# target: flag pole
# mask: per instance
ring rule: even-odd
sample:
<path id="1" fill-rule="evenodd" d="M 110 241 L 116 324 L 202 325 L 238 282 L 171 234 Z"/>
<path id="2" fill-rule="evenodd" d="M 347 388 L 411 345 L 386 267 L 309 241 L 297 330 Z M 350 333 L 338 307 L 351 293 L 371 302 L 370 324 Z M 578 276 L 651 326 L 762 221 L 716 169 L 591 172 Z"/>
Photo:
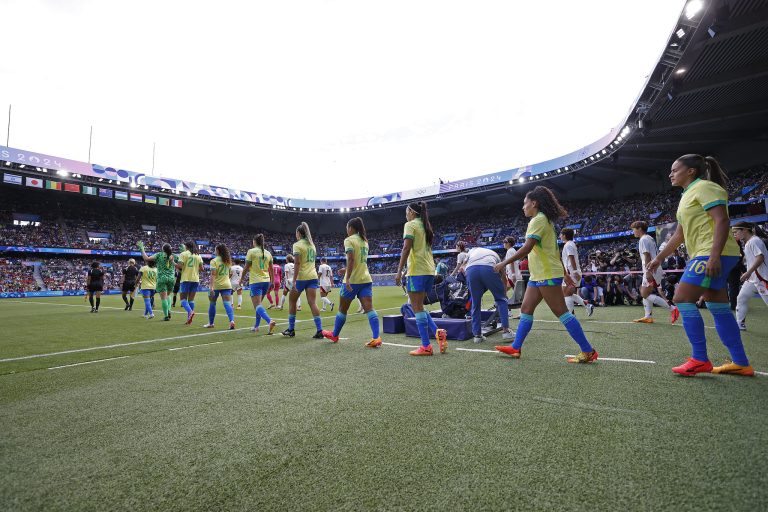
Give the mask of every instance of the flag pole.
<path id="1" fill-rule="evenodd" d="M 92 138 L 93 128 L 91 124 L 90 129 L 89 141 L 88 160 L 88 164 L 92 163 L 91 162 L 91 156 L 92 142 Z"/>
<path id="2" fill-rule="evenodd" d="M 151 173 L 153 177 L 154 176 L 155 160 L 155 154 L 156 144 L 157 143 L 153 142 L 152 165 L 152 169 Z"/>

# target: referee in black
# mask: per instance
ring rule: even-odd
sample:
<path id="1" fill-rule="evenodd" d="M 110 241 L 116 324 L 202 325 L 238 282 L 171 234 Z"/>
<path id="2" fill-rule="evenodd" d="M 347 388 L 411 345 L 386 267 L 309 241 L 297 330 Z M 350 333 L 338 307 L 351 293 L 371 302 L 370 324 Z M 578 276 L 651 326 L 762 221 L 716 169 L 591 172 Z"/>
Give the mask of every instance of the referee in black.
<path id="1" fill-rule="evenodd" d="M 125 310 L 130 312 L 134 303 L 134 298 L 133 293 L 135 289 L 137 280 L 139 273 L 138 269 L 137 269 L 135 260 L 132 258 L 128 260 L 128 266 L 123 269 L 122 298 L 125 303 Z"/>

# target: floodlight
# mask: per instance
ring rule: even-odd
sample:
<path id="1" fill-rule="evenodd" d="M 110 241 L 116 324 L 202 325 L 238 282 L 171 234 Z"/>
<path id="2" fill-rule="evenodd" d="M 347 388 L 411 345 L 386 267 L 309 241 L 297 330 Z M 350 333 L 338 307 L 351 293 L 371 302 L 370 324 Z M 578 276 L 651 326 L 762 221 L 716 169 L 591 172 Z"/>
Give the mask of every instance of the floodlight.
<path id="1" fill-rule="evenodd" d="M 690 0 L 685 7 L 685 15 L 688 20 L 692 19 L 703 7 L 703 2 L 700 0 Z"/>
<path id="2" fill-rule="evenodd" d="M 674 72 L 678 75 L 680 75 L 686 72 L 687 70 L 684 68 L 682 68 L 677 70 Z"/>
<path id="3" fill-rule="evenodd" d="M 64 170 L 59 170 L 58 172 L 57 170 L 57 175 L 66 177 L 67 176 L 69 175 L 68 171 Z M 9 165 L 9 162 L 8 162 L 5 164 Z"/>
<path id="4" fill-rule="evenodd" d="M 679 28 L 675 33 L 679 39 L 682 39 L 685 35 L 686 33 L 684 29 L 683 28 Z"/>

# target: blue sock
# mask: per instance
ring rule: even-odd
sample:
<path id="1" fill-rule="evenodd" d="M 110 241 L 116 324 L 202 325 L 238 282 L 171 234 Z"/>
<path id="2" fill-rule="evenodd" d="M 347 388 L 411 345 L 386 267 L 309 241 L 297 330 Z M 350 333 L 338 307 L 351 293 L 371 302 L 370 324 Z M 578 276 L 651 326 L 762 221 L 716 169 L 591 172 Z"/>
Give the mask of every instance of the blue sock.
<path id="1" fill-rule="evenodd" d="M 534 317 L 532 315 L 521 313 L 517 331 L 516 332 L 515 339 L 511 346 L 517 350 L 520 350 L 526 338 L 532 327 Z"/>
<path id="2" fill-rule="evenodd" d="M 184 299 L 182 300 L 181 301 L 181 305 L 187 313 L 189 315 L 191 312 L 192 311 L 189 305 L 189 304 L 188 300 Z"/>
<path id="3" fill-rule="evenodd" d="M 729 351 L 732 361 L 736 364 L 743 366 L 749 366 L 749 362 L 744 350 L 738 325 L 728 303 L 717 303 L 707 302 L 706 304 L 712 315 L 714 320 L 716 330 L 722 342 Z"/>
<path id="4" fill-rule="evenodd" d="M 235 321 L 234 320 L 234 311 L 232 307 L 232 303 L 228 301 L 223 301 L 223 304 L 229 320 L 231 322 Z"/>
<path id="5" fill-rule="evenodd" d="M 335 318 L 333 333 L 334 336 L 338 336 L 346 321 L 347 315 L 343 313 L 338 312 Z"/>
<path id="6" fill-rule="evenodd" d="M 320 316 L 314 316 L 313 318 L 315 326 L 318 331 L 322 330 L 322 321 Z"/>
<path id="7" fill-rule="evenodd" d="M 415 313 L 415 317 L 418 330 L 420 335 L 422 347 L 426 347 L 430 345 L 430 339 L 428 329 L 429 329 L 428 314 L 423 311 Z"/>
<path id="8" fill-rule="evenodd" d="M 290 330 L 294 330 L 295 326 L 295 321 L 296 317 L 295 314 L 289 314 L 288 319 L 288 329 Z"/>
<path id="9" fill-rule="evenodd" d="M 428 325 L 428 334 L 431 336 L 436 335 L 437 331 L 437 326 L 434 320 L 428 312 L 424 312 L 426 315 L 426 317 Z"/>
<path id="10" fill-rule="evenodd" d="M 191 311 L 194 311 L 195 309 L 195 302 L 193 301 L 188 301 L 189 306 Z"/>
<path id="11" fill-rule="evenodd" d="M 216 303 L 214 302 L 209 302 L 208 315 L 209 320 L 209 324 L 213 325 L 214 323 L 216 312 Z"/>
<path id="12" fill-rule="evenodd" d="M 255 326 L 258 327 L 262 318 L 265 320 L 268 325 L 272 321 L 266 312 L 265 308 L 260 304 L 256 309 L 256 315 Z M 294 318 L 295 321 L 295 315 Z"/>
<path id="13" fill-rule="evenodd" d="M 592 352 L 593 348 L 588 341 L 579 322 L 574 315 L 568 312 L 560 316 L 559 319 L 566 328 L 569 333 L 579 346 L 582 352 Z"/>
<path id="14" fill-rule="evenodd" d="M 692 346 L 692 358 L 704 362 L 708 361 L 705 332 L 704 327 L 704 321 L 695 303 L 678 303 L 677 306 L 681 315 L 684 329 L 689 340 Z"/>
<path id="15" fill-rule="evenodd" d="M 371 328 L 372 334 L 373 339 L 379 338 L 380 334 L 379 318 L 377 313 L 375 310 L 371 310 L 367 314 Z"/>
<path id="16" fill-rule="evenodd" d="M 150 298 L 146 298 L 144 299 L 145 305 L 145 315 L 152 315 L 151 300 Z"/>

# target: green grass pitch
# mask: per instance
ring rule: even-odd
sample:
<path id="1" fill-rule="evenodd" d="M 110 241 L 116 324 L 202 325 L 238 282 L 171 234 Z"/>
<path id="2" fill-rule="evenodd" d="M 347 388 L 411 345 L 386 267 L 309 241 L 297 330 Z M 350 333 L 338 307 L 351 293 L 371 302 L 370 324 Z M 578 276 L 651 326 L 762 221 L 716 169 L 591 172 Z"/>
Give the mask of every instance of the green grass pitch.
<path id="1" fill-rule="evenodd" d="M 205 330 L 207 298 L 200 295 L 194 325 L 185 327 L 183 310 L 177 308 L 171 322 L 142 319 L 143 304 L 138 300 L 133 312 L 124 312 L 119 295 L 104 298 L 100 314 L 91 314 L 83 298 L 0 300 L 0 510 L 364 510 L 758 510 L 768 507 L 768 375 L 678 377 L 669 370 L 690 355 L 682 327 L 670 325 L 667 313 L 655 308 L 655 325 L 631 324 L 642 311 L 639 307 L 599 308 L 589 320 L 581 308 L 575 313 L 603 359 L 592 365 L 570 365 L 564 359 L 577 349 L 559 322 L 542 305 L 519 361 L 490 352 L 501 336 L 491 336 L 486 343 L 452 342 L 447 354 L 417 359 L 406 354 L 419 341 L 400 335 L 382 335 L 386 345 L 375 350 L 362 346 L 371 337 L 366 316 L 351 313 L 339 344 L 310 339 L 314 329 L 307 306 L 299 313 L 296 339 L 249 333 L 253 310 L 247 297 L 231 333 L 220 305 L 216 331 Z M 753 301 L 744 342 L 755 370 L 768 372 L 768 309 L 758 300 Z M 399 288 L 376 288 L 375 305 L 381 315 L 395 313 L 404 299 Z M 719 364 L 728 355 L 717 338 L 710 315 L 704 311 L 711 360 Z M 272 312 L 281 330 L 285 328 L 286 312 Z M 324 327 L 331 328 L 335 312 L 322 314 Z"/>

